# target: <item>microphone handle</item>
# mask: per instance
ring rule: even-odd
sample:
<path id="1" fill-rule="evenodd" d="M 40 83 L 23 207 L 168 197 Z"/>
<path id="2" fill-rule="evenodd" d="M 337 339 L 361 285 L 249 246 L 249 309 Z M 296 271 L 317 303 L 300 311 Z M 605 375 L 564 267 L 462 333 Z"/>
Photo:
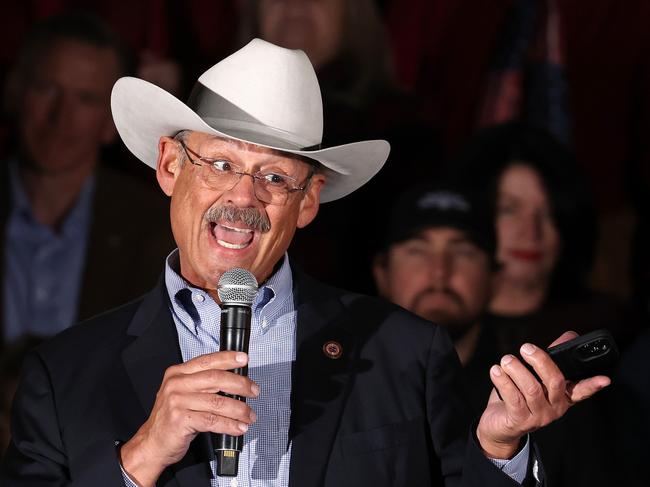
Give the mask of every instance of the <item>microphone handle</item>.
<path id="1" fill-rule="evenodd" d="M 240 351 L 248 353 L 250 337 L 252 311 L 250 306 L 223 304 L 221 314 L 220 351 Z M 243 446 L 243 436 L 235 436 L 219 433 L 212 435 L 213 449 L 218 459 L 217 466 L 217 474 L 224 476 L 237 476 L 238 458 Z M 248 376 L 248 365 L 237 369 L 231 371 L 242 376 Z M 247 401 L 245 397 L 218 392 L 220 394 L 243 402 Z"/>

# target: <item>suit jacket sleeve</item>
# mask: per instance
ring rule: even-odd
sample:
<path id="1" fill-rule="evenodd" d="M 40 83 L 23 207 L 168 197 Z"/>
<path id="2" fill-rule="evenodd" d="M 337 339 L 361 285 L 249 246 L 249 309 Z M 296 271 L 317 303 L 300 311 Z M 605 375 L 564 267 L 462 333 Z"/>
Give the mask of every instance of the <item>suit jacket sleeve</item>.
<path id="1" fill-rule="evenodd" d="M 446 486 L 481 487 L 486 485 L 495 486 L 514 487 L 520 485 L 497 467 L 484 455 L 472 431 L 467 432 L 467 419 L 473 412 L 468 410 L 464 383 L 459 380 L 460 364 L 448 336 L 442 332 L 441 327 L 437 327 L 432 344 L 427 373 L 427 412 L 433 445 L 440 462 L 440 470 Z M 523 485 L 535 485 L 532 476 L 532 465 L 529 461 L 528 475 Z M 477 423 L 473 423 L 470 429 L 475 430 Z M 462 478 L 458 480 L 458 472 L 462 472 Z"/>
<path id="2" fill-rule="evenodd" d="M 37 353 L 33 353 L 25 360 L 20 386 L 16 394 L 12 410 L 12 439 L 4 459 L 0 485 L 6 486 L 40 485 L 55 486 L 109 486 L 124 485 L 116 449 L 114 443 L 103 441 L 91 441 L 88 448 L 76 454 L 77 458 L 71 459 L 65 445 L 57 413 L 56 398 L 46 366 Z M 70 478 L 69 462 L 75 461 L 77 475 L 74 479 Z M 92 438 L 93 431 L 87 431 Z"/>

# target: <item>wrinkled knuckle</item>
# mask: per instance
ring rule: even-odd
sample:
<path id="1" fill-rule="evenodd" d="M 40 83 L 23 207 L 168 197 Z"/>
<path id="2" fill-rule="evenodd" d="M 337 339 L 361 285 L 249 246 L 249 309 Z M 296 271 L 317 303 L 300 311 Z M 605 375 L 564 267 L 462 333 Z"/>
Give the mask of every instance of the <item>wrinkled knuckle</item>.
<path id="1" fill-rule="evenodd" d="M 165 370 L 164 374 L 164 378 L 168 378 L 173 376 L 177 374 L 179 366 L 177 365 L 172 365 Z"/>
<path id="2" fill-rule="evenodd" d="M 181 381 L 181 377 L 174 375 L 176 376 L 171 376 L 166 382 L 165 380 L 164 388 L 167 393 L 171 393 L 172 391 L 177 390 L 179 385 Z"/>
<path id="3" fill-rule="evenodd" d="M 211 413 L 206 413 L 204 416 L 204 424 L 206 428 L 213 428 L 217 425 L 218 425 L 220 421 L 220 417 L 218 415 Z"/>
<path id="4" fill-rule="evenodd" d="M 178 409 L 180 404 L 181 396 L 181 395 L 176 392 L 170 392 L 167 396 L 167 400 L 169 408 L 172 409 Z"/>
<path id="5" fill-rule="evenodd" d="M 209 369 L 211 366 L 211 362 L 210 358 L 206 355 L 204 355 L 196 358 L 197 362 L 197 365 L 202 369 Z"/>
<path id="6" fill-rule="evenodd" d="M 522 409 L 525 405 L 525 400 L 519 395 L 515 395 L 510 401 L 511 406 L 516 409 Z"/>
<path id="7" fill-rule="evenodd" d="M 166 397 L 173 391 L 173 387 L 170 386 L 170 382 L 169 381 L 165 381 L 161 386 L 157 394 L 157 397 Z"/>
<path id="8" fill-rule="evenodd" d="M 537 382 L 536 382 L 529 385 L 525 388 L 525 391 L 527 395 L 533 397 L 537 397 L 541 395 L 543 391 L 542 386 Z"/>
<path id="9" fill-rule="evenodd" d="M 213 396 L 211 399 L 212 404 L 212 408 L 216 411 L 221 411 L 224 407 L 225 400 L 226 398 L 225 397 L 218 394 L 213 394 Z"/>
<path id="10" fill-rule="evenodd" d="M 168 368 L 163 375 L 162 384 L 166 384 L 167 383 L 178 374 L 171 368 Z"/>
<path id="11" fill-rule="evenodd" d="M 560 391 L 564 389 L 565 389 L 565 380 L 559 377 L 554 377 L 556 378 L 551 379 L 549 387 L 553 390 L 556 391 Z"/>

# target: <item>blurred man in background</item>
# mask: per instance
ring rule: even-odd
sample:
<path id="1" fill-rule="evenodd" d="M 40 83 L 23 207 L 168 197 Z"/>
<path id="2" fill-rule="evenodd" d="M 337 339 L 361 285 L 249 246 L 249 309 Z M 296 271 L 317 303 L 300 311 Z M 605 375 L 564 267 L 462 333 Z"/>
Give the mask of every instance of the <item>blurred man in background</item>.
<path id="1" fill-rule="evenodd" d="M 161 271 L 160 262 L 172 247 L 169 226 L 164 217 L 164 199 L 149 188 L 115 171 L 102 161 L 102 148 L 112 143 L 116 135 L 110 113 L 109 99 L 113 82 L 129 72 L 129 55 L 119 39 L 98 19 L 85 15 L 70 14 L 50 18 L 35 27 L 25 43 L 9 81 L 7 98 L 14 125 L 15 146 L 10 149 L 10 157 L 0 165 L 0 249 L 3 255 L 2 265 L 1 335 L 4 341 L 11 342 L 28 333 L 47 337 L 82 319 L 138 296 Z M 128 267 L 116 267 L 114 261 L 129 262 Z"/>

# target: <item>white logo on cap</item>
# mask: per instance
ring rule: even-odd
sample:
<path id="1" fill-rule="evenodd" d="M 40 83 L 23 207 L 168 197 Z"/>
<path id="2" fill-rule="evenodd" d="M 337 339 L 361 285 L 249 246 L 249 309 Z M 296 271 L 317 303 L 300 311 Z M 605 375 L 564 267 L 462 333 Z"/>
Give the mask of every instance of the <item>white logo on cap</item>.
<path id="1" fill-rule="evenodd" d="M 445 191 L 427 193 L 420 198 L 417 204 L 418 208 L 422 210 L 438 209 L 443 211 L 454 210 L 465 212 L 470 211 L 471 207 L 467 200 L 460 195 L 459 194 Z"/>

